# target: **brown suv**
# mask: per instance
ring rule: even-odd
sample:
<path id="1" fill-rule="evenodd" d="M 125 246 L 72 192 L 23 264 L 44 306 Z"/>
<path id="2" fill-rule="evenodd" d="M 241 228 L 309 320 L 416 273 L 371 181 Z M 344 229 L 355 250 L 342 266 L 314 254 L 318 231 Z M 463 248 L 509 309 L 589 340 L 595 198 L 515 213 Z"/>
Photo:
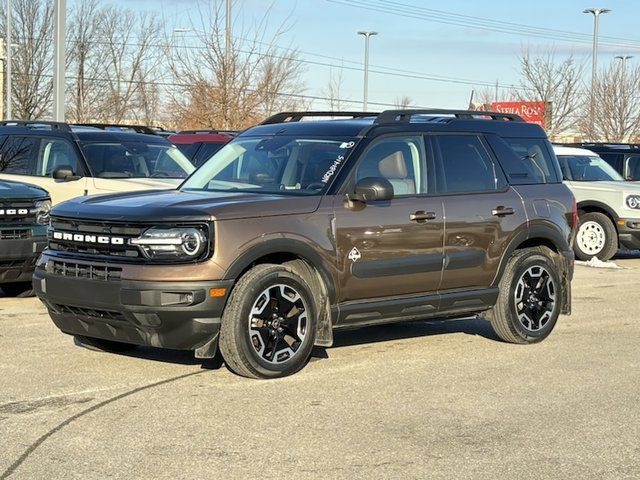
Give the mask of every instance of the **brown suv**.
<path id="1" fill-rule="evenodd" d="M 573 271 L 572 243 L 577 214 L 572 194 L 562 183 L 558 163 L 542 129 L 514 115 L 446 110 L 387 111 L 380 114 L 317 112 L 279 114 L 245 131 L 225 146 L 176 190 L 140 192 L 77 198 L 53 208 L 48 247 L 37 263 L 33 285 L 59 329 L 99 348 L 121 350 L 141 345 L 194 350 L 198 358 L 214 357 L 218 346 L 229 368 L 240 375 L 265 378 L 290 375 L 304 366 L 314 345 L 331 346 L 333 329 L 435 317 L 458 317 L 484 313 L 502 340 L 517 343 L 535 343 L 547 337 L 561 314 L 570 312 L 570 283 Z"/>

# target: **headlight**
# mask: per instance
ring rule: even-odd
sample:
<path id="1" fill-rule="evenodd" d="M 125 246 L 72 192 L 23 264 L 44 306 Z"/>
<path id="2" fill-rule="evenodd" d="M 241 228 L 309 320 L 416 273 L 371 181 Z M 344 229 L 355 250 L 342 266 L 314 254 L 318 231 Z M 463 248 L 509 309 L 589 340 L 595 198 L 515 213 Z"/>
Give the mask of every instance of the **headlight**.
<path id="1" fill-rule="evenodd" d="M 634 209 L 640 209 L 640 195 L 630 195 L 626 197 L 626 203 L 629 208 Z"/>
<path id="2" fill-rule="evenodd" d="M 43 225 L 48 225 L 50 220 L 51 202 L 50 200 L 42 200 L 44 201 L 39 201 L 35 203 L 35 208 L 30 212 L 35 213 L 37 223 Z"/>
<path id="3" fill-rule="evenodd" d="M 186 227 L 168 228 L 155 227 L 147 229 L 140 237 L 129 240 L 131 244 L 139 246 L 147 258 L 170 260 L 194 260 L 199 258 L 205 251 L 207 247 L 207 237 L 203 230 L 193 227 Z"/>

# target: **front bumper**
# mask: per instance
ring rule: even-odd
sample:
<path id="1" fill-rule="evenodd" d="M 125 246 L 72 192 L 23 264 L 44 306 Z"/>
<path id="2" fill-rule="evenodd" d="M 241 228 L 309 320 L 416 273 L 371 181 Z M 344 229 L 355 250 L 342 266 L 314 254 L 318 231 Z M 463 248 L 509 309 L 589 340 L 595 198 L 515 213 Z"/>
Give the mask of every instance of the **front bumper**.
<path id="1" fill-rule="evenodd" d="M 196 357 L 207 358 L 215 354 L 220 326 L 220 319 L 233 281 L 192 282 L 188 281 L 174 282 L 152 281 L 108 280 L 95 278 L 78 278 L 79 272 L 83 275 L 89 275 L 89 266 L 93 273 L 106 271 L 104 266 L 88 264 L 70 264 L 66 260 L 64 273 L 51 268 L 52 259 L 37 266 L 33 276 L 33 284 L 36 295 L 44 302 L 55 325 L 65 333 L 139 345 L 186 350 L 196 350 Z M 210 289 L 225 289 L 224 296 L 210 296 Z"/>
<path id="2" fill-rule="evenodd" d="M 619 219 L 617 225 L 618 235 L 620 247 L 624 249 L 633 250 L 640 249 L 640 219 Z"/>
<path id="3" fill-rule="evenodd" d="M 4 227 L 0 229 L 0 283 L 30 282 L 36 260 L 45 247 L 47 240 L 45 227 L 24 228 L 16 227 Z M 14 238 L 22 236 L 23 233 L 27 238 Z"/>

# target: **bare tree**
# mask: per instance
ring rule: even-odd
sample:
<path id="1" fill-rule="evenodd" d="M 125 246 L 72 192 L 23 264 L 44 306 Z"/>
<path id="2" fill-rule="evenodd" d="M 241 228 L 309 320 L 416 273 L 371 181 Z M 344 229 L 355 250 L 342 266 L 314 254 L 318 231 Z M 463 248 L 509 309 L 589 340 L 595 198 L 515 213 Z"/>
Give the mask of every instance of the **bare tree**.
<path id="1" fill-rule="evenodd" d="M 394 99 L 394 104 L 396 109 L 405 109 L 409 108 L 412 102 L 411 98 L 405 95 L 405 96 L 400 97 L 396 97 L 395 101 Z"/>
<path id="2" fill-rule="evenodd" d="M 5 46 L 12 49 L 12 101 L 13 117 L 21 119 L 30 119 L 47 117 L 52 105 L 52 78 L 51 71 L 53 51 L 51 44 L 52 40 L 53 20 L 53 0 L 22 0 L 13 3 L 12 20 L 12 30 L 14 46 Z M 4 37 L 5 25 L 5 10 L 2 9 L 2 34 Z"/>
<path id="3" fill-rule="evenodd" d="M 268 40 L 266 35 L 269 12 L 250 31 L 235 31 L 227 52 L 225 46 L 223 4 L 222 0 L 212 0 L 208 5 L 208 12 L 199 11 L 200 24 L 191 20 L 191 30 L 195 32 L 196 42 L 191 45 L 173 46 L 166 56 L 177 88 L 173 93 L 173 98 L 170 106 L 175 122 L 185 127 L 232 128 L 242 128 L 281 108 L 295 108 L 299 102 L 304 86 L 299 79 L 302 68 L 296 49 L 280 50 L 276 44 L 286 30 L 284 23 Z"/>
<path id="4" fill-rule="evenodd" d="M 554 50 L 534 57 L 527 49 L 520 56 L 520 72 L 521 76 L 519 88 L 514 89 L 514 96 L 521 101 L 539 101 L 551 104 L 552 112 L 550 118 L 550 125 L 546 126 L 548 135 L 552 138 L 574 127 L 576 120 L 584 102 L 584 93 L 582 85 L 583 65 L 577 64 L 572 55 L 562 61 L 557 61 Z"/>
<path id="5" fill-rule="evenodd" d="M 343 79 L 343 67 L 341 65 L 337 72 L 334 72 L 332 67 L 330 67 L 329 75 L 329 79 L 325 89 L 322 90 L 322 96 L 326 97 L 331 111 L 340 111 L 343 107 L 342 95 Z"/>
<path id="6" fill-rule="evenodd" d="M 593 131 L 590 130 L 591 124 L 589 116 L 585 114 L 585 132 L 591 139 L 609 142 L 622 142 L 631 141 L 640 134 L 640 67 L 627 68 L 622 62 L 612 63 L 605 69 L 599 72 L 593 93 L 594 100 L 593 105 L 594 118 L 593 125 Z M 591 112 L 588 107 L 585 112 Z"/>

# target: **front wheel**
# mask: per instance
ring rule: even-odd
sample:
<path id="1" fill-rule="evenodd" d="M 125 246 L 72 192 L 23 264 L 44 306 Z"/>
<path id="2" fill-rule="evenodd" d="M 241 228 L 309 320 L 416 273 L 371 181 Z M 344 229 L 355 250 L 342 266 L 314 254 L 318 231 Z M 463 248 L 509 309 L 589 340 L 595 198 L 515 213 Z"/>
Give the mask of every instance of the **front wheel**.
<path id="1" fill-rule="evenodd" d="M 223 357 L 229 369 L 239 375 L 252 378 L 273 378 L 291 375 L 304 367 L 308 360 L 315 341 L 317 309 L 313 299 L 313 293 L 303 273 L 290 266 L 269 264 L 256 266 L 241 277 L 231 294 L 222 318 L 219 347 Z"/>
<path id="2" fill-rule="evenodd" d="M 603 261 L 607 261 L 615 255 L 618 245 L 618 239 L 615 227 L 610 219 L 605 214 L 598 212 L 591 212 L 580 215 L 578 231 L 575 240 L 574 249 L 576 256 L 579 260 L 588 261 L 594 256 Z"/>
<path id="3" fill-rule="evenodd" d="M 499 294 L 496 304 L 487 315 L 495 332 L 502 340 L 512 343 L 528 344 L 540 342 L 548 336 L 554 328 L 560 312 L 563 295 L 563 289 L 558 268 L 552 257 L 552 252 L 545 247 L 535 247 L 516 251 L 507 264 L 504 275 L 499 284 Z"/>

